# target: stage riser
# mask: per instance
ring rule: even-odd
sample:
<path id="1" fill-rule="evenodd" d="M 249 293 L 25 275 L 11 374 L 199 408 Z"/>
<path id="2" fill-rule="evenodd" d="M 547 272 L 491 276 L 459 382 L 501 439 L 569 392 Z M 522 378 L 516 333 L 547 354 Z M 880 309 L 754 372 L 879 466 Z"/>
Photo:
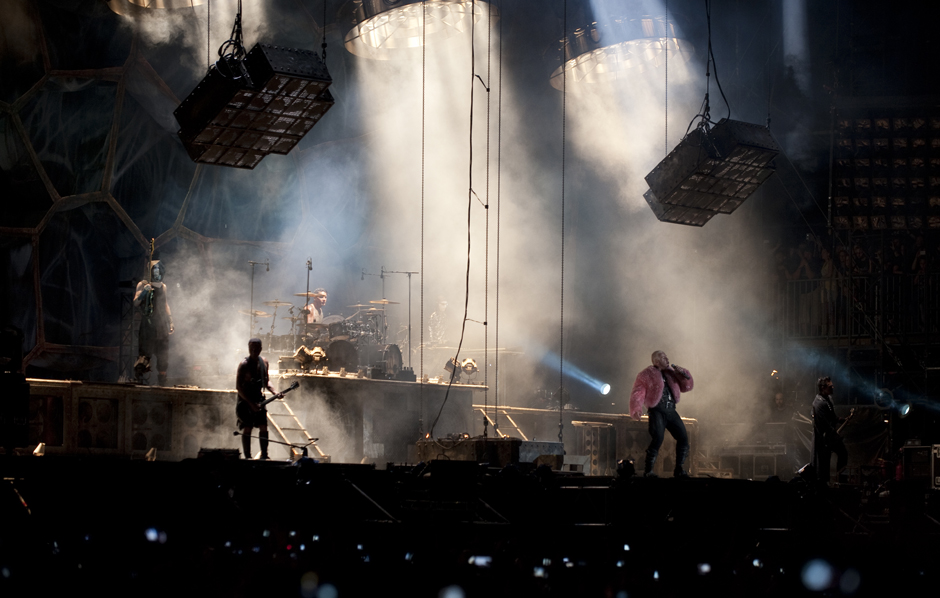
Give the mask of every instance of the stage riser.
<path id="1" fill-rule="evenodd" d="M 29 379 L 30 395 L 29 444 L 45 443 L 47 455 L 91 455 L 113 457 L 141 458 L 151 449 L 156 449 L 158 460 L 178 460 L 195 457 L 201 447 L 224 448 L 240 448 L 240 441 L 232 434 L 236 427 L 234 409 L 237 394 L 230 390 L 187 389 Z"/>
<path id="2" fill-rule="evenodd" d="M 591 475 L 615 475 L 617 461 L 624 459 L 634 459 L 637 472 L 643 472 L 646 449 L 650 442 L 647 417 L 643 416 L 639 422 L 633 420 L 629 415 L 592 413 L 568 410 L 564 412 L 564 444 L 567 464 L 575 461 L 578 456 L 588 457 L 583 473 Z M 557 411 L 538 409 L 520 409 L 508 408 L 513 419 L 530 440 L 541 440 L 556 441 L 558 436 L 559 415 Z M 653 471 L 660 475 L 671 476 L 675 465 L 675 441 L 667 431 Z M 688 432 L 691 448 L 690 457 L 685 464 L 687 471 L 693 468 L 692 458 L 697 447 L 698 421 L 691 418 L 682 418 Z M 482 416 L 474 419 L 474 434 L 482 435 Z M 500 416 L 501 429 L 508 433 L 506 417 Z"/>
<path id="3" fill-rule="evenodd" d="M 93 455 L 107 457 L 142 458 L 151 449 L 156 449 L 157 459 L 175 461 L 196 457 L 200 448 L 242 448 L 240 437 L 234 436 L 236 391 L 29 379 L 29 447 L 45 442 L 47 455 Z M 337 463 L 377 462 L 414 462 L 414 444 L 419 438 L 422 415 L 427 428 L 440 409 L 447 387 L 404 382 L 305 375 L 292 375 L 271 381 L 274 388 L 285 388 L 296 378 L 302 385 L 286 399 L 312 437 L 319 438 L 318 446 Z M 472 393 L 480 387 L 454 386 L 435 429 L 435 434 L 466 433 L 471 426 Z M 289 449 L 272 443 L 269 452 L 272 459 L 289 459 Z M 270 439 L 279 439 L 271 425 Z M 258 440 L 253 440 L 253 451 L 258 451 Z"/>
<path id="4" fill-rule="evenodd" d="M 304 374 L 284 374 L 277 383 L 282 389 L 295 380 L 301 383 L 299 392 L 305 397 L 302 407 L 305 411 L 308 433 L 321 439 L 318 444 L 333 457 L 334 462 L 358 463 L 363 461 L 383 464 L 387 462 L 416 462 L 415 444 L 422 435 L 428 433 L 435 418 L 440 415 L 434 429 L 434 436 L 467 433 L 472 426 L 472 396 L 483 387 L 453 385 L 442 411 L 441 407 L 447 392 L 446 385 L 324 376 Z"/>

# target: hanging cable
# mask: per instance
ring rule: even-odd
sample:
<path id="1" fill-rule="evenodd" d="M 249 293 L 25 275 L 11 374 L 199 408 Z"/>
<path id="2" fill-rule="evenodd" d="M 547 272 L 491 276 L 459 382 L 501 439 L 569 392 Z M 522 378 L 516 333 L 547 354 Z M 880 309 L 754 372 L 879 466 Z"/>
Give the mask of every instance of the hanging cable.
<path id="1" fill-rule="evenodd" d="M 468 203 L 467 214 L 467 261 L 465 281 L 465 302 L 460 337 L 455 355 L 452 359 L 453 367 L 448 385 L 438 413 L 431 425 L 429 435 L 431 435 L 449 398 L 449 394 L 459 370 L 459 356 L 465 336 L 466 324 L 468 317 L 470 268 L 471 264 L 471 219 L 474 194 L 472 183 L 473 153 L 473 129 L 474 93 L 475 79 L 480 78 L 475 73 L 475 18 L 476 2 L 473 0 L 471 11 L 471 62 L 469 128 Z M 488 421 L 484 413 L 484 438 L 486 437 Z M 486 82 L 483 82 L 485 90 L 489 92 Z"/>
<path id="2" fill-rule="evenodd" d="M 502 3 L 500 2 L 498 9 L 500 14 L 499 29 L 499 77 L 498 81 L 497 132 L 497 183 L 496 200 L 497 204 L 496 227 L 496 275 L 495 318 L 495 372 L 494 395 L 494 429 L 499 430 L 499 413 L 498 409 L 499 401 L 499 355 L 500 351 L 499 338 L 500 259 L 500 222 L 501 200 L 501 122 L 502 72 Z"/>
<path id="3" fill-rule="evenodd" d="M 712 46 L 711 25 L 711 0 L 705 0 L 707 29 L 707 49 L 706 72 L 706 90 L 702 105 L 699 111 L 692 119 L 687 127 L 686 134 L 690 131 L 697 118 L 701 119 L 698 126 L 704 129 L 708 129 L 713 122 L 711 121 L 709 100 L 711 71 L 714 70 L 716 82 L 722 98 L 725 102 L 728 112 L 727 118 L 730 119 L 731 115 L 731 110 L 730 105 L 721 87 L 718 74 Z"/>
<path id="4" fill-rule="evenodd" d="M 669 4 L 667 0 L 665 2 L 666 36 L 664 45 L 665 63 L 665 83 L 664 87 L 665 107 L 665 120 L 664 143 L 664 155 L 668 155 L 669 151 L 668 136 L 668 85 L 669 47 L 670 35 Z"/>
<path id="5" fill-rule="evenodd" d="M 728 110 L 728 114 L 726 118 L 730 120 L 731 114 L 730 104 L 725 95 L 721 86 L 717 68 L 717 64 L 715 59 L 711 39 L 711 0 L 706 0 L 706 11 L 708 34 L 708 54 L 715 74 L 716 84 Z"/>
<path id="6" fill-rule="evenodd" d="M 486 200 L 485 211 L 485 249 L 484 272 L 484 364 L 484 416 L 488 411 L 488 374 L 489 370 L 488 363 L 488 311 L 489 253 L 489 189 L 490 167 L 490 132 L 491 98 L 487 88 L 486 129 L 486 143 L 485 194 Z M 487 22 L 487 82 L 491 81 L 491 35 L 492 31 L 491 20 L 493 7 L 488 2 L 489 11 Z M 499 438 L 499 429 L 494 425 L 495 438 Z"/>
<path id="7" fill-rule="evenodd" d="M 326 33 L 327 7 L 327 0 L 323 0 L 323 18 L 321 28 L 322 26 L 322 41 L 321 45 L 322 53 L 322 60 L 325 64 L 326 60 L 326 52 L 327 48 Z"/>
<path id="8" fill-rule="evenodd" d="M 207 0 L 207 73 L 211 68 L 212 64 L 211 63 L 211 0 Z"/>
<path id="9" fill-rule="evenodd" d="M 237 11 L 232 31 L 229 39 L 224 42 L 220 47 L 218 51 L 219 57 L 227 62 L 243 60 L 247 52 L 246 51 L 243 43 L 242 26 L 242 1 L 238 0 L 237 7 Z"/>
<path id="10" fill-rule="evenodd" d="M 426 16 L 427 12 L 426 3 L 422 1 L 422 92 L 421 115 L 421 190 L 420 253 L 420 312 L 419 317 L 421 331 L 419 337 L 420 354 L 419 359 L 419 378 L 421 382 L 419 394 L 419 434 L 424 434 L 423 417 L 425 411 L 424 392 L 424 372 L 423 368 L 424 346 L 424 273 L 425 207 L 425 155 L 426 87 Z M 413 350 L 409 346 L 409 351 Z"/>
<path id="11" fill-rule="evenodd" d="M 560 276 L 560 322 L 559 345 L 559 415 L 558 434 L 559 442 L 563 442 L 564 414 L 564 311 L 564 272 L 565 250 L 565 194 L 566 104 L 567 100 L 566 77 L 567 70 L 566 65 L 567 47 L 568 43 L 567 34 L 567 0 L 564 1 L 563 32 L 562 73 L 563 77 L 562 136 L 561 193 L 561 253 Z"/>

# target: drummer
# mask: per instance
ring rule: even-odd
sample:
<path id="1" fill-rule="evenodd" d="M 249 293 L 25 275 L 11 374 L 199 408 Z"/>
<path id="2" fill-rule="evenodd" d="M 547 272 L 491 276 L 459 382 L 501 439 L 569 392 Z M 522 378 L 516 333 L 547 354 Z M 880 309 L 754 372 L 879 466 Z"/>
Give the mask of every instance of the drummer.
<path id="1" fill-rule="evenodd" d="M 323 309 L 327 302 L 328 294 L 324 288 L 317 288 L 312 292 L 308 302 L 303 309 L 303 313 L 306 313 L 307 323 L 310 324 L 319 323 L 323 321 L 325 315 Z"/>

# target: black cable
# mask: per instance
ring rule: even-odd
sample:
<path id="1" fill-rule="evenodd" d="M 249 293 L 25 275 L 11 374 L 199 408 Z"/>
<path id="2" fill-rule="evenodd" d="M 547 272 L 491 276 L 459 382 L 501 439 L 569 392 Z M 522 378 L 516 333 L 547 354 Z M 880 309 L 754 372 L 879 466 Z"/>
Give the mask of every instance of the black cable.
<path id="1" fill-rule="evenodd" d="M 706 11 L 708 34 L 708 53 L 714 70 L 716 82 L 722 97 L 726 104 L 728 111 L 728 115 L 727 117 L 730 121 L 731 113 L 731 109 L 726 97 L 721 86 L 717 69 L 717 64 L 715 60 L 711 40 L 711 0 L 705 0 L 706 4 Z"/>
<path id="2" fill-rule="evenodd" d="M 666 0 L 664 5 L 666 24 L 666 33 L 664 49 L 665 59 L 665 78 L 664 93 L 665 115 L 664 148 L 664 155 L 668 155 L 669 151 L 668 138 L 668 63 L 670 34 L 669 23 L 669 7 L 668 0 Z"/>
<path id="3" fill-rule="evenodd" d="M 469 283 L 471 259 L 471 218 L 474 193 L 472 185 L 473 143 L 473 123 L 475 64 L 475 10 L 476 4 L 473 0 L 471 10 L 471 84 L 469 126 L 469 156 L 467 240 L 467 263 L 465 281 L 465 305 L 460 337 L 456 353 L 453 359 L 454 365 L 446 391 L 438 413 L 430 428 L 428 436 L 433 436 L 433 431 L 448 400 L 451 388 L 459 370 L 459 356 L 464 338 L 468 314 L 469 294 Z M 484 414 L 484 437 L 486 436 L 487 422 Z"/>
<path id="4" fill-rule="evenodd" d="M 426 136 L 425 114 L 426 106 L 426 16 L 427 12 L 426 5 L 422 1 L 422 93 L 421 116 L 421 229 L 420 252 L 420 313 L 419 317 L 421 330 L 419 338 L 420 355 L 419 360 L 419 378 L 420 382 L 419 401 L 420 408 L 419 417 L 419 433 L 423 434 L 423 417 L 425 408 L 424 397 L 424 372 L 423 368 L 424 346 L 423 338 L 424 328 L 424 246 L 425 224 L 425 166 L 426 154 L 425 150 Z M 409 351 L 413 350 L 409 346 Z"/>
<path id="5" fill-rule="evenodd" d="M 245 57 L 246 53 L 243 43 L 242 28 L 242 1 L 238 0 L 236 17 L 231 34 L 229 39 L 222 43 L 218 51 L 219 57 L 228 61 L 234 60 L 240 61 Z"/>
<path id="6" fill-rule="evenodd" d="M 707 129 L 712 124 L 714 124 L 711 120 L 709 99 L 710 91 L 710 80 L 712 68 L 714 70 L 716 82 L 722 98 L 725 102 L 729 113 L 727 117 L 730 121 L 731 113 L 731 108 L 721 86 L 718 76 L 717 67 L 712 46 L 711 23 L 711 0 L 705 0 L 706 9 L 707 35 L 708 40 L 707 45 L 706 76 L 706 90 L 702 105 L 699 111 L 691 120 L 686 130 L 687 136 L 696 120 L 700 118 L 699 128 Z"/>
<path id="7" fill-rule="evenodd" d="M 323 36 L 322 37 L 321 50 L 322 48 L 322 60 L 325 64 L 326 58 L 326 51 L 327 47 L 326 36 L 326 30 L 327 8 L 327 0 L 323 0 L 323 19 L 321 24 Z"/>
<path id="8" fill-rule="evenodd" d="M 487 86 L 486 131 L 486 172 L 485 195 L 486 199 L 485 230 L 484 293 L 484 364 L 484 416 L 488 408 L 488 322 L 488 311 L 489 253 L 489 200 L 490 160 L 490 136 L 491 96 Z M 487 39 L 487 82 L 491 81 L 491 29 L 492 5 L 488 4 L 489 9 Z M 498 428 L 494 424 L 494 431 L 498 439 L 499 435 Z"/>
<path id="9" fill-rule="evenodd" d="M 564 386 L 564 305 L 564 274 L 565 252 L 565 203 L 566 113 L 567 92 L 566 85 L 566 52 L 563 52 L 562 59 L 563 86 L 562 137 L 561 194 L 561 253 L 560 276 L 560 325 L 559 348 L 559 372 L 560 380 L 559 403 L 559 429 L 558 434 L 559 442 L 563 442 Z M 567 0 L 564 0 L 563 39 L 566 46 L 568 42 L 567 35 Z"/>
<path id="10" fill-rule="evenodd" d="M 501 172 L 501 113 L 502 71 L 502 3 L 500 2 L 498 9 L 500 14 L 499 37 L 499 59 L 498 102 L 497 115 L 498 119 L 497 142 L 497 188 L 496 197 L 497 205 L 496 228 L 496 274 L 495 321 L 495 372 L 494 395 L 494 429 L 499 430 L 498 416 L 499 392 L 499 307 L 500 275 L 500 250 Z"/>

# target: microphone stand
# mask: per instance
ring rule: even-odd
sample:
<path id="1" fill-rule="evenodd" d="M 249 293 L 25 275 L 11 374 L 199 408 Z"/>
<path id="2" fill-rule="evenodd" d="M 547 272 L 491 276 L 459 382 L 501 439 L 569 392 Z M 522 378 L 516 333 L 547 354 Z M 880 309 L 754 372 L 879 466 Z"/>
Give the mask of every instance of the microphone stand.
<path id="1" fill-rule="evenodd" d="M 249 338 L 251 338 L 255 319 L 253 307 L 254 266 L 259 265 L 266 265 L 266 271 L 269 271 L 269 260 L 262 262 L 258 262 L 249 260 L 248 262 L 251 267 L 251 284 L 249 318 Z"/>
<path id="2" fill-rule="evenodd" d="M 412 353 L 413 355 L 412 339 L 412 275 L 420 273 L 415 271 L 395 271 L 385 270 L 383 265 L 383 274 L 404 274 L 408 276 L 409 290 L 408 297 L 409 295 L 408 308 L 409 306 L 408 320 L 408 366 L 412 368 Z M 383 299 L 384 297 L 384 275 L 383 277 Z"/>

